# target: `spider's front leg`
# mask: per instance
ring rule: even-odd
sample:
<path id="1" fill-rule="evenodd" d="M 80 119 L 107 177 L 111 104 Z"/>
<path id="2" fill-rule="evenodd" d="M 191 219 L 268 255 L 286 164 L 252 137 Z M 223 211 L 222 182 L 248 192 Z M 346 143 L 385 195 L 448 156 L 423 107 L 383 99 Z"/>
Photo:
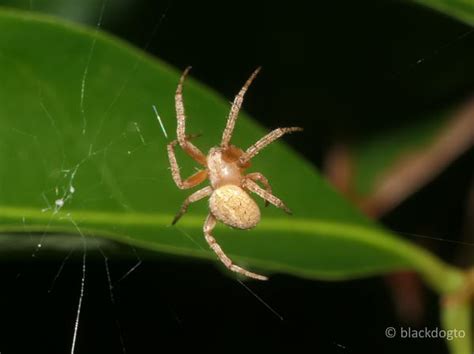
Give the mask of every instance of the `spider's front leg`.
<path id="1" fill-rule="evenodd" d="M 262 150 L 262 149 L 285 134 L 304 130 L 299 127 L 288 127 L 286 128 L 278 128 L 272 131 L 263 137 L 245 151 L 239 159 L 239 163 L 244 166 L 248 162 Z"/>
<path id="2" fill-rule="evenodd" d="M 273 205 L 284 210 L 287 214 L 292 214 L 291 210 L 288 208 L 286 206 L 281 200 L 272 194 L 258 186 L 255 182 L 248 178 L 244 178 L 242 185 L 243 188 L 248 190 L 256 194 Z"/>
<path id="3" fill-rule="evenodd" d="M 268 278 L 264 276 L 248 271 L 234 264 L 230 258 L 225 254 L 211 233 L 214 228 L 216 224 L 216 218 L 211 214 L 209 214 L 205 221 L 203 231 L 207 242 L 211 248 L 216 254 L 222 263 L 230 270 L 237 273 L 242 274 L 248 277 L 260 280 L 268 280 Z"/>
<path id="4" fill-rule="evenodd" d="M 236 96 L 232 105 L 226 125 L 222 138 L 221 145 L 222 148 L 228 148 L 230 143 L 230 142 L 238 115 L 243 102 L 244 96 L 252 82 L 255 78 L 259 72 L 261 68 L 259 66 L 251 75 L 239 92 Z"/>
<path id="5" fill-rule="evenodd" d="M 183 73 L 180 79 L 175 95 L 175 106 L 177 117 L 177 137 L 179 144 L 184 151 L 196 161 L 202 165 L 206 167 L 206 156 L 194 145 L 189 141 L 189 136 L 186 135 L 185 130 L 185 126 L 186 118 L 182 92 L 183 88 L 183 84 L 186 77 L 191 67 L 187 67 Z"/>
<path id="6" fill-rule="evenodd" d="M 176 157 L 175 153 L 174 148 L 177 143 L 177 139 L 168 144 L 167 148 L 170 165 L 171 169 L 172 177 L 176 185 L 181 189 L 186 189 L 191 188 L 201 183 L 206 179 L 208 175 L 207 170 L 201 170 L 197 172 L 183 181 L 181 177 L 180 170 Z"/>

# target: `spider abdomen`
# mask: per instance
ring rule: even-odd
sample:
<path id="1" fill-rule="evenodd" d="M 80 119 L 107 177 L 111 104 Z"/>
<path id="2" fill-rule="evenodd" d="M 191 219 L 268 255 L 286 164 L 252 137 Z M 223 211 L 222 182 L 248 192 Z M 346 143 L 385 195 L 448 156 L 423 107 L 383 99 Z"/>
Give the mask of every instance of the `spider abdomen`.
<path id="1" fill-rule="evenodd" d="M 218 188 L 212 194 L 209 201 L 210 209 L 212 213 L 218 220 L 227 225 L 240 229 L 249 229 L 255 227 L 260 220 L 260 211 L 258 206 L 256 203 L 243 189 L 236 185 L 229 184 Z"/>

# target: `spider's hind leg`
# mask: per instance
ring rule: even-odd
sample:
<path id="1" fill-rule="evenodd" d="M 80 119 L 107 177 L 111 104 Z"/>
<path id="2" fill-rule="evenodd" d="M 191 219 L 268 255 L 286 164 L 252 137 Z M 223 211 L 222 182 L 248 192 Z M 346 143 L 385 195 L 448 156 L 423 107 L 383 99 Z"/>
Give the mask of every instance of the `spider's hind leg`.
<path id="1" fill-rule="evenodd" d="M 211 233 L 214 228 L 216 224 L 216 218 L 211 214 L 209 214 L 205 221 L 203 231 L 207 242 L 211 248 L 216 254 L 222 263 L 230 270 L 237 273 L 242 274 L 248 277 L 260 280 L 268 280 L 268 278 L 264 276 L 248 271 L 234 264 L 231 259 L 227 256 L 214 238 Z"/>

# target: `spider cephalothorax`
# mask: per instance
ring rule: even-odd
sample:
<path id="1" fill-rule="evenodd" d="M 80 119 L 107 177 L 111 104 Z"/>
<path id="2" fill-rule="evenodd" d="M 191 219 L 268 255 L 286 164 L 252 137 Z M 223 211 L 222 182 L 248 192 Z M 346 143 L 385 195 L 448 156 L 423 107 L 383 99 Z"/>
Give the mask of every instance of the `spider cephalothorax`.
<path id="1" fill-rule="evenodd" d="M 217 243 L 211 233 L 216 224 L 217 220 L 232 227 L 240 229 L 249 229 L 255 227 L 260 220 L 260 211 L 256 203 L 249 195 L 247 191 L 255 193 L 266 201 L 289 213 L 290 211 L 279 198 L 275 197 L 267 180 L 262 174 L 257 172 L 245 174 L 245 170 L 250 166 L 250 160 L 269 144 L 285 134 L 302 130 L 302 128 L 295 127 L 285 128 L 277 128 L 259 140 L 253 145 L 244 151 L 230 143 L 236 120 L 246 91 L 261 68 L 256 69 L 244 85 L 234 100 L 222 138 L 220 146 L 211 148 L 207 156 L 202 153 L 197 147 L 190 142 L 191 136 L 185 134 L 185 116 L 182 95 L 182 88 L 184 80 L 190 68 L 189 66 L 181 76 L 176 93 L 175 98 L 177 117 L 177 139 L 168 144 L 168 153 L 173 180 L 180 189 L 186 189 L 191 188 L 209 179 L 210 185 L 195 192 L 186 199 L 174 219 L 174 225 L 186 211 L 189 204 L 209 196 L 209 206 L 210 212 L 204 224 L 204 234 L 207 242 L 227 268 L 235 272 L 260 280 L 267 280 L 267 277 L 250 272 L 234 264 Z M 174 150 L 177 144 L 191 157 L 204 168 L 182 181 Z M 256 182 L 260 182 L 265 188 L 260 187 Z"/>

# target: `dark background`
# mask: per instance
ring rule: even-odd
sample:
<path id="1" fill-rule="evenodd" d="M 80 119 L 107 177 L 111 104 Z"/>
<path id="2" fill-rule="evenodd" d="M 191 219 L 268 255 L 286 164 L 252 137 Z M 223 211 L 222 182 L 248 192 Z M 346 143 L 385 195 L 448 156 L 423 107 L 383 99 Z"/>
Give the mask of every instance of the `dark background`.
<path id="1" fill-rule="evenodd" d="M 251 72 L 260 64 L 264 68 L 246 97 L 245 109 L 268 128 L 302 124 L 306 133 L 286 140 L 310 161 L 321 168 L 323 157 L 332 143 L 341 139 L 348 141 L 367 139 L 378 131 L 402 126 L 417 113 L 429 112 L 464 100 L 471 95 L 474 70 L 474 37 L 467 26 L 427 9 L 402 1 L 248 2 L 123 1 L 120 6 L 109 0 L 104 16 L 102 28 L 127 40 L 181 69 L 193 65 L 192 75 L 221 93 L 231 100 Z M 245 284 L 280 315 L 274 314 L 240 283 L 212 263 L 165 257 L 153 261 L 143 250 L 137 250 L 144 263 L 114 288 L 114 304 L 111 300 L 103 259 L 100 254 L 88 254 L 86 288 L 78 332 L 77 353 L 123 353 L 169 352 L 163 346 L 199 351 L 255 350 L 327 353 L 447 353 L 443 340 L 387 339 L 384 333 L 386 327 L 438 327 L 437 296 L 424 288 L 425 315 L 418 325 L 406 323 L 397 318 L 390 291 L 382 277 L 338 283 L 310 281 L 282 275 L 275 276 L 267 283 L 249 282 Z M 70 351 L 81 278 L 81 254 L 78 250 L 64 268 L 52 291 L 48 291 L 62 261 L 25 257 L 20 261 L 1 264 L 0 323 L 0 350 L 1 354 L 34 352 L 61 353 Z M 384 218 L 383 222 L 394 230 L 458 240 L 463 231 L 467 191 L 472 180 L 474 155 L 472 150 L 459 158 L 439 177 Z M 462 248 L 453 243 L 430 240 L 427 245 L 447 261 L 456 262 Z M 111 277 L 116 280 L 134 264 L 134 260 L 126 261 L 110 259 Z M 95 25 L 100 10 L 99 1 L 92 20 Z"/>

